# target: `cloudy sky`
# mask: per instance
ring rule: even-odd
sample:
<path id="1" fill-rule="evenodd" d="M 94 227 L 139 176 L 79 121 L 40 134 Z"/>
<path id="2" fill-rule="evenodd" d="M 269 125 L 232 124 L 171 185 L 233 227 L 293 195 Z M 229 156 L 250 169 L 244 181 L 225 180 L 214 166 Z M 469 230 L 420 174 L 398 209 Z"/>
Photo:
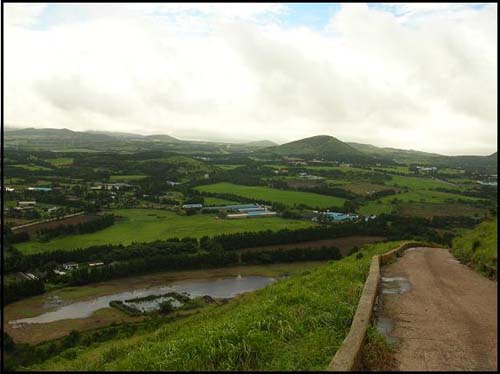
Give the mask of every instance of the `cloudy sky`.
<path id="1" fill-rule="evenodd" d="M 232 141 L 269 139 L 280 143 L 320 134 L 332 135 L 342 140 L 449 154 L 489 154 L 497 150 L 497 4 L 368 4 L 173 4 L 161 4 L 4 4 L 4 114 L 7 125 L 132 132 L 146 134 L 168 134 L 179 138 Z"/>

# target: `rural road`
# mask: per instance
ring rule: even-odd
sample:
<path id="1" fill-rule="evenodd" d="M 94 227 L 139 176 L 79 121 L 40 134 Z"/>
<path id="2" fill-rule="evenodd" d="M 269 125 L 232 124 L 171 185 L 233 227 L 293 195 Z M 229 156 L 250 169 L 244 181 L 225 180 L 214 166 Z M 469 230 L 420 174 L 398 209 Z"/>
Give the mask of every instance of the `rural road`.
<path id="1" fill-rule="evenodd" d="M 447 249 L 433 248 L 412 248 L 395 262 L 382 268 L 381 297 L 381 310 L 377 313 L 387 329 L 386 337 L 397 342 L 395 357 L 396 363 L 395 370 L 405 371 L 480 370 L 497 370 L 497 282 L 489 280 L 461 264 L 453 257 Z"/>

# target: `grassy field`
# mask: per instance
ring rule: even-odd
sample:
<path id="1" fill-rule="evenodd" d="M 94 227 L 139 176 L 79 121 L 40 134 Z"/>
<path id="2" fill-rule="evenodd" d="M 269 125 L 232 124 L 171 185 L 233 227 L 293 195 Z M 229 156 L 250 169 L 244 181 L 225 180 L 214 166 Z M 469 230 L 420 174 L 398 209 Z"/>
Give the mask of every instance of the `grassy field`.
<path id="1" fill-rule="evenodd" d="M 204 205 L 207 206 L 217 206 L 230 205 L 239 204 L 238 202 L 225 199 L 218 198 L 214 197 L 204 197 Z"/>
<path id="2" fill-rule="evenodd" d="M 163 272 L 127 278 L 122 278 L 86 286 L 74 287 L 67 287 L 50 291 L 44 294 L 29 298 L 7 305 L 4 310 L 5 329 L 16 343 L 28 343 L 32 344 L 65 336 L 73 330 L 81 331 L 106 326 L 113 323 L 130 322 L 135 322 L 142 319 L 142 317 L 129 317 L 125 314 L 115 309 L 107 308 L 98 310 L 90 316 L 86 318 L 63 320 L 48 323 L 27 325 L 22 328 L 14 328 L 7 322 L 12 320 L 37 316 L 50 310 L 45 305 L 51 298 L 56 297 L 60 298 L 63 304 L 67 304 L 91 300 L 98 297 L 110 295 L 135 289 L 141 289 L 160 286 L 179 281 L 213 278 L 255 275 L 271 277 L 277 277 L 285 274 L 293 274 L 318 267 L 327 262 L 303 262 L 250 266 L 240 266 L 216 269 Z"/>
<path id="3" fill-rule="evenodd" d="M 365 215 L 388 213 L 397 210 L 400 214 L 408 216 L 418 216 L 451 215 L 449 216 L 482 214 L 484 209 L 474 207 L 458 203 L 460 200 L 468 202 L 480 202 L 481 199 L 449 193 L 422 189 L 390 195 L 367 203 L 363 205 L 358 209 L 358 213 Z"/>
<path id="4" fill-rule="evenodd" d="M 378 199 L 384 203 L 388 203 L 394 199 L 396 199 L 402 202 L 410 202 L 433 203 L 445 203 L 454 202 L 460 200 L 471 202 L 475 202 L 482 201 L 482 199 L 466 196 L 455 194 L 436 191 L 430 190 L 417 190 L 388 196 Z"/>
<path id="5" fill-rule="evenodd" d="M 19 168 L 25 169 L 31 171 L 51 171 L 52 169 L 42 166 L 31 164 L 17 164 L 12 166 Z"/>
<path id="6" fill-rule="evenodd" d="M 393 175 L 391 181 L 385 183 L 390 186 L 401 187 L 406 187 L 417 190 L 430 189 L 443 188 L 459 190 L 460 188 L 440 180 L 428 178 L 424 178 L 404 176 Z"/>
<path id="7" fill-rule="evenodd" d="M 454 239 L 452 245 L 454 255 L 464 263 L 468 264 L 478 271 L 485 275 L 496 277 L 497 271 L 498 236 L 497 229 L 497 218 L 495 218 L 481 223 L 472 230 L 465 231 Z"/>
<path id="8" fill-rule="evenodd" d="M 315 224 L 311 222 L 285 219 L 274 217 L 265 217 L 252 219 L 230 220 L 222 220 L 213 215 L 201 214 L 190 216 L 180 216 L 171 211 L 142 209 L 115 209 L 112 213 L 123 218 L 116 220 L 114 225 L 103 230 L 88 234 L 74 235 L 56 238 L 48 242 L 44 243 L 33 241 L 17 244 L 16 247 L 24 253 L 31 253 L 63 249 L 72 249 L 107 244 L 129 244 L 133 242 L 148 242 L 175 237 L 201 237 L 206 235 L 211 236 L 223 233 L 232 233 L 246 231 L 258 231 L 267 229 L 276 230 L 287 228 L 294 229 L 308 227 Z"/>
<path id="9" fill-rule="evenodd" d="M 110 177 L 110 181 L 113 182 L 117 182 L 130 181 L 139 180 L 149 177 L 146 175 L 111 175 Z"/>
<path id="10" fill-rule="evenodd" d="M 72 348 L 72 357 L 64 353 L 27 369 L 36 370 L 162 370 L 325 370 L 349 330 L 373 255 L 383 253 L 398 246 L 399 242 L 389 242 L 362 247 L 363 256 L 359 259 L 354 255 L 339 261 L 332 261 L 313 270 L 308 270 L 250 294 L 241 296 L 222 306 L 162 326 L 155 332 L 129 338 L 113 340 L 87 347 Z"/>
<path id="11" fill-rule="evenodd" d="M 342 185 L 341 189 L 342 188 L 350 192 L 364 196 L 365 196 L 374 192 L 378 192 L 380 191 L 389 189 L 389 187 L 383 185 L 368 183 L 359 182 L 361 183 L 353 183 Z"/>
<path id="12" fill-rule="evenodd" d="M 477 215 L 481 216 L 488 210 L 463 204 L 442 204 L 420 203 L 403 203 L 398 206 L 398 213 L 404 216 L 412 216 L 428 218 L 436 216 L 473 216 Z"/>
<path id="13" fill-rule="evenodd" d="M 207 185 L 196 187 L 196 189 L 202 192 L 225 193 L 249 198 L 281 203 L 290 206 L 301 204 L 311 207 L 328 208 L 326 207 L 343 206 L 345 199 L 333 196 L 329 196 L 306 192 L 290 191 L 280 190 L 266 187 L 237 185 L 223 182 L 210 185 Z"/>
<path id="14" fill-rule="evenodd" d="M 60 157 L 62 158 L 47 159 L 46 161 L 53 165 L 54 166 L 58 167 L 63 166 L 68 166 L 73 164 L 73 158 L 67 157 Z"/>
<path id="15" fill-rule="evenodd" d="M 390 204 L 380 202 L 380 200 L 375 200 L 377 201 L 371 201 L 361 206 L 357 209 L 357 213 L 358 213 L 365 216 L 372 215 L 378 215 L 384 213 L 390 214 L 393 210 L 394 206 Z"/>

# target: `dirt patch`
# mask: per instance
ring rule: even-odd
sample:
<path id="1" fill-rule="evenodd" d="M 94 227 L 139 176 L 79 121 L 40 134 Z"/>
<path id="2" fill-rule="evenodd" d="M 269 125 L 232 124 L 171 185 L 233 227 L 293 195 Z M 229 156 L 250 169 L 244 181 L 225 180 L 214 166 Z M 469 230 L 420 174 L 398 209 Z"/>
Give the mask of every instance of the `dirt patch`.
<path id="1" fill-rule="evenodd" d="M 403 278 L 409 281 L 411 288 L 407 293 L 381 294 L 382 306 L 381 317 L 390 319 L 393 325 L 389 334 L 399 342 L 395 356 L 397 363 L 396 370 L 402 371 L 497 370 L 497 283 L 487 279 L 456 261 L 447 249 L 429 248 L 417 248 L 405 253 L 398 261 L 383 268 L 382 276 L 389 278 Z"/>
<path id="2" fill-rule="evenodd" d="M 241 252 L 248 252 L 265 250 L 280 249 L 307 248 L 335 247 L 339 248 L 342 256 L 346 256 L 355 247 L 360 247 L 365 244 L 383 241 L 387 239 L 385 237 L 377 236 L 349 236 L 347 237 L 305 242 L 286 244 L 273 245 L 242 249 Z"/>
<path id="3" fill-rule="evenodd" d="M 30 226 L 13 230 L 16 233 L 27 232 L 31 236 L 35 235 L 39 231 L 43 229 L 52 229 L 64 225 L 75 225 L 96 220 L 101 217 L 97 215 L 84 214 L 86 215 L 81 215 L 65 218 L 58 220 L 48 222 L 44 222 L 37 224 L 30 225 Z"/>

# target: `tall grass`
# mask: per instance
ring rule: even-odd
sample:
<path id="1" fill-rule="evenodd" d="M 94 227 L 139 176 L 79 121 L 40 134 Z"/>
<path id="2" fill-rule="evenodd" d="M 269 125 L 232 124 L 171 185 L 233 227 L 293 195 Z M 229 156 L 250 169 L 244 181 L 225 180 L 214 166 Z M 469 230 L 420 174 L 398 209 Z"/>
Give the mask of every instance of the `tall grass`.
<path id="1" fill-rule="evenodd" d="M 497 278 L 497 255 L 498 251 L 497 228 L 497 218 L 495 218 L 481 223 L 471 230 L 466 231 L 454 239 L 452 245 L 454 255 L 464 263 L 469 265 L 481 273 L 489 277 Z"/>
<path id="2" fill-rule="evenodd" d="M 306 271 L 251 294 L 244 295 L 223 306 L 207 310 L 191 317 L 163 325 L 156 331 L 143 336 L 111 341 L 89 347 L 73 348 L 76 354 L 66 355 L 62 354 L 29 369 L 58 370 L 325 370 L 334 354 L 348 333 L 369 268 L 372 256 L 382 253 L 398 246 L 400 241 L 367 245 L 361 248 L 364 257 L 350 256 L 342 260 L 329 263 L 310 271 Z"/>

